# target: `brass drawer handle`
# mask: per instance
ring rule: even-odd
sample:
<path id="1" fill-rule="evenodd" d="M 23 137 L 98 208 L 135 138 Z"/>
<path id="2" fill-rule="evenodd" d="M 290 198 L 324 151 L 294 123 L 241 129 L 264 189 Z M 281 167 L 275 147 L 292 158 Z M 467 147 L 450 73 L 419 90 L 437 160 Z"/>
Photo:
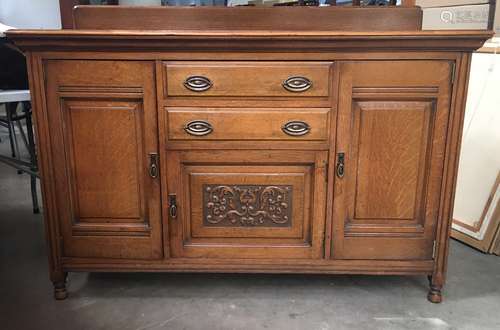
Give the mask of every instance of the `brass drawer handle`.
<path id="1" fill-rule="evenodd" d="M 178 212 L 178 208 L 176 200 L 176 194 L 170 194 L 168 195 L 169 205 L 169 215 L 171 219 L 176 219 L 177 217 Z"/>
<path id="2" fill-rule="evenodd" d="M 212 126 L 209 122 L 201 120 L 195 120 L 187 123 L 184 129 L 188 134 L 195 136 L 204 136 L 209 134 L 213 131 L 213 127 Z"/>
<path id="3" fill-rule="evenodd" d="M 338 178 L 343 178 L 345 173 L 345 153 L 341 152 L 343 153 L 338 153 L 338 159 L 336 167 L 336 173 Z"/>
<path id="4" fill-rule="evenodd" d="M 286 134 L 292 136 L 302 136 L 308 134 L 310 131 L 310 127 L 306 122 L 300 121 L 291 121 L 287 123 L 282 127 L 282 131 Z"/>
<path id="5" fill-rule="evenodd" d="M 292 76 L 285 80 L 282 85 L 285 89 L 291 92 L 302 92 L 306 91 L 312 87 L 312 81 L 305 77 L 297 76 Z"/>
<path id="6" fill-rule="evenodd" d="M 205 91 L 209 89 L 213 86 L 213 84 L 210 79 L 207 78 L 203 76 L 189 76 L 184 82 L 184 86 L 188 89 L 195 92 L 201 92 Z"/>
<path id="7" fill-rule="evenodd" d="M 150 163 L 149 166 L 149 174 L 151 178 L 157 178 L 158 176 L 159 171 L 158 164 L 158 154 L 156 153 L 150 153 L 149 156 Z"/>

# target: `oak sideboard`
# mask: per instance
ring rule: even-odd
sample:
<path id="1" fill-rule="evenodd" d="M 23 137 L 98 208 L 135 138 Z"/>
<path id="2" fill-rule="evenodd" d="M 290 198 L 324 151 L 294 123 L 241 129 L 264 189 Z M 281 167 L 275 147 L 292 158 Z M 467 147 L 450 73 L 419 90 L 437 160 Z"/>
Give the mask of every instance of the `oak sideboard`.
<path id="1" fill-rule="evenodd" d="M 425 275 L 430 279 L 429 301 L 440 303 L 447 265 L 448 242 L 471 53 L 492 35 L 490 31 L 419 31 L 420 9 L 397 9 L 415 16 L 417 28 L 381 26 L 378 32 L 342 9 L 309 8 L 299 14 L 306 17 L 296 21 L 297 8 L 181 9 L 140 9 L 140 16 L 126 8 L 105 12 L 110 21 L 95 19 L 98 9 L 91 7 L 75 12 L 76 30 L 12 30 L 6 34 L 27 55 L 39 153 L 50 269 L 56 299 L 66 299 L 66 273 L 76 271 L 213 272 Z M 249 16 L 255 24 L 245 25 Z"/>

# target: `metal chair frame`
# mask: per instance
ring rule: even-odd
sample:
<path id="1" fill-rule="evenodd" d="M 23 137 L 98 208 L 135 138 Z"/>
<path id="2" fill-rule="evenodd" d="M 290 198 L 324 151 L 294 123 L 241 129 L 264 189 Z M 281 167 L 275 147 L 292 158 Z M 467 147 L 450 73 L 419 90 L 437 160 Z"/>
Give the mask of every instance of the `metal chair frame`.
<path id="1" fill-rule="evenodd" d="M 37 157 L 36 146 L 33 132 L 32 115 L 31 103 L 28 101 L 18 101 L 14 102 L 5 102 L 6 116 L 0 118 L 0 126 L 6 127 L 8 131 L 12 157 L 0 155 L 0 161 L 8 165 L 17 169 L 19 174 L 25 173 L 30 175 L 30 181 L 33 212 L 40 213 L 38 201 L 36 179 L 39 178 L 37 162 Z M 20 149 L 16 131 L 16 124 L 21 137 L 22 142 L 29 153 L 30 160 L 28 161 L 21 159 Z M 26 125 L 26 132 L 25 132 L 21 121 L 24 120 Z M 17 110 L 19 103 L 21 106 L 21 115 Z"/>

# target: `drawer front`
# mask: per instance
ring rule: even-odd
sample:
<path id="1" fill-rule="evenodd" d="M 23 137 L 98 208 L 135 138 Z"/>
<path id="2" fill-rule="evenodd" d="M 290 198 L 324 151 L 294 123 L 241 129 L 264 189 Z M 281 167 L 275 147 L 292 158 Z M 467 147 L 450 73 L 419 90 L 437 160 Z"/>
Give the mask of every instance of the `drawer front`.
<path id="1" fill-rule="evenodd" d="M 305 110 L 295 109 L 224 109 L 176 108 L 167 108 L 167 114 L 168 136 L 169 140 L 292 140 L 319 141 L 328 139 L 330 108 L 313 108 Z"/>
<path id="2" fill-rule="evenodd" d="M 165 97 L 187 97 L 191 96 L 202 97 L 208 96 L 217 97 L 328 97 L 330 92 L 330 73 L 332 62 L 314 62 L 308 63 L 298 62 L 173 62 L 165 62 L 166 86 Z"/>

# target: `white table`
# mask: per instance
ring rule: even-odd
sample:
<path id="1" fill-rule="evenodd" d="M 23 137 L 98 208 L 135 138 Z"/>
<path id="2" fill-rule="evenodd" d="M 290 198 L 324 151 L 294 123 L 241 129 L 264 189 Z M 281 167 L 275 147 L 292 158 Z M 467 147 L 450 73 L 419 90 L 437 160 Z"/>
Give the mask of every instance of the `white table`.
<path id="1" fill-rule="evenodd" d="M 5 103 L 6 115 L 0 122 L 1 126 L 5 126 L 9 131 L 9 137 L 14 157 L 8 157 L 0 154 L 0 162 L 4 163 L 18 169 L 19 173 L 28 173 L 31 177 L 31 190 L 33 205 L 33 209 L 34 213 L 39 213 L 39 210 L 36 187 L 36 179 L 39 175 L 37 166 L 35 141 L 33 135 L 31 117 L 31 110 L 28 111 L 23 103 L 23 114 L 18 116 L 17 111 L 17 106 L 20 102 L 29 102 L 31 98 L 29 90 L 0 90 L 0 105 Z M 21 159 L 14 122 L 18 124 L 18 129 L 21 135 L 23 141 L 30 154 L 30 162 Z M 26 119 L 26 133 L 24 133 L 20 120 Z"/>
<path id="2" fill-rule="evenodd" d="M 31 99 L 29 90 L 0 90 L 0 104 L 2 103 L 19 102 L 26 101 L 30 101 Z"/>

